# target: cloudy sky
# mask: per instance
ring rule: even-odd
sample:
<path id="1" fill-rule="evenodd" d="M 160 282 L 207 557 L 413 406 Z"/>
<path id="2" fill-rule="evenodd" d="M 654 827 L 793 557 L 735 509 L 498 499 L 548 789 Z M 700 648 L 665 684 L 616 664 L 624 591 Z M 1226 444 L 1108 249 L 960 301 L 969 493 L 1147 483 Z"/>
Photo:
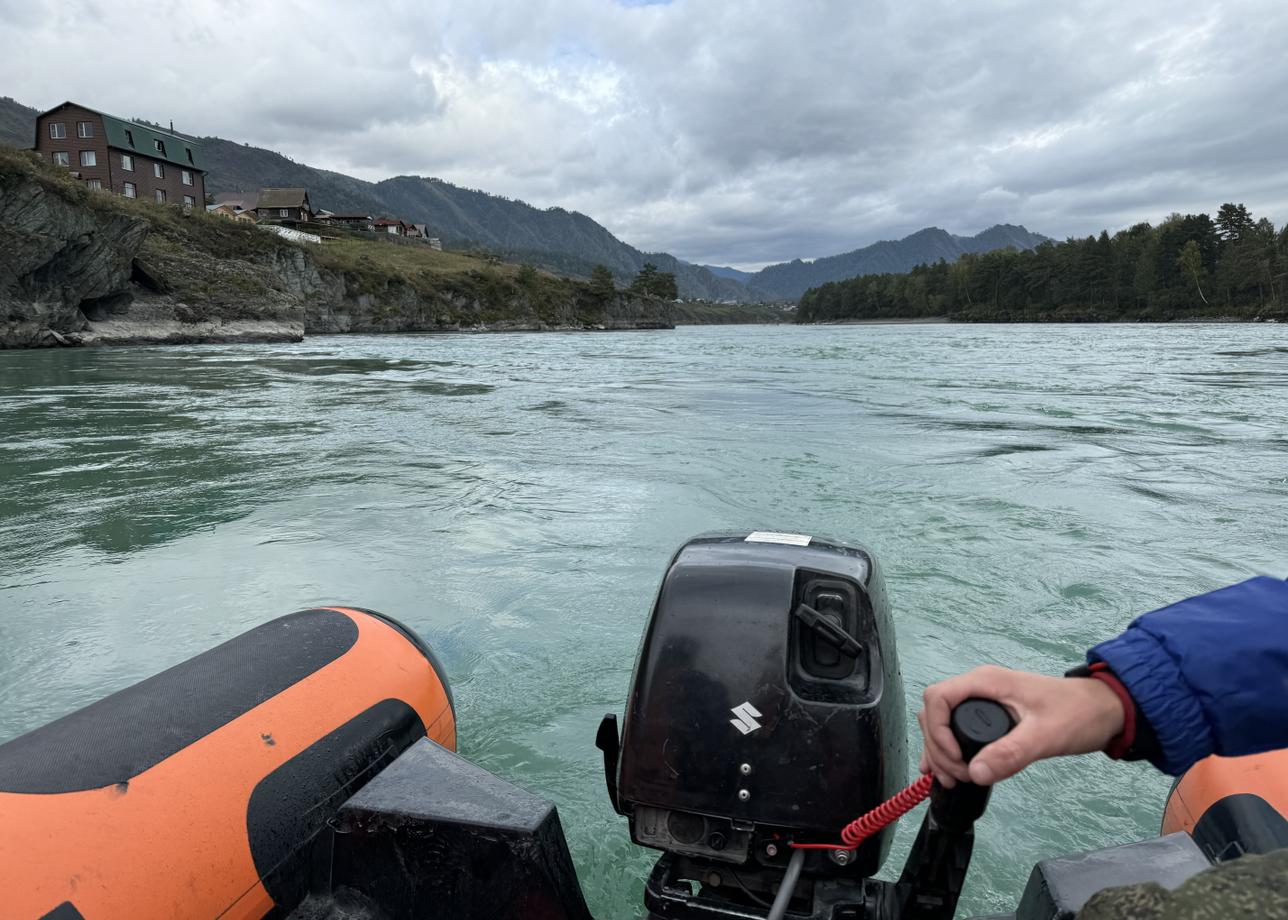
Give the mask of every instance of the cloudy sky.
<path id="1" fill-rule="evenodd" d="M 934 225 L 965 234 L 1007 221 L 1062 238 L 1238 200 L 1280 225 L 1288 219 L 1288 3 L 1283 0 L 1090 0 L 1059 3 L 1048 0 L 674 0 L 668 3 L 607 0 L 241 0 L 147 3 L 130 0 L 0 0 L 0 93 L 43 109 L 69 98 L 118 114 L 175 122 L 177 129 L 264 145 L 307 163 L 374 180 L 397 174 L 430 175 L 528 201 L 583 210 L 629 243 L 696 261 L 743 266 L 831 254 Z"/>

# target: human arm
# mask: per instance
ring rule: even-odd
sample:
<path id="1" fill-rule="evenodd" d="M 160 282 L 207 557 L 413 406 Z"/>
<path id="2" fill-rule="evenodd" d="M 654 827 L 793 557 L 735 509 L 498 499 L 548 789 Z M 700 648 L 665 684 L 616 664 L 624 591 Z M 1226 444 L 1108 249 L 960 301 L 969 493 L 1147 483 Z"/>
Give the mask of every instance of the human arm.
<path id="1" fill-rule="evenodd" d="M 1122 635 L 1090 650 L 1087 661 L 1107 665 L 1112 677 L 1100 680 L 1052 678 L 994 667 L 980 668 L 929 687 L 920 719 L 924 740 L 922 772 L 934 772 L 946 786 L 967 779 L 984 785 L 1009 777 L 1037 759 L 1106 749 L 1130 721 L 1149 728 L 1156 741 L 1146 755 L 1160 770 L 1177 775 L 1211 752 L 1233 757 L 1288 746 L 1288 583 L 1272 578 L 1257 578 L 1180 602 L 1137 618 Z M 947 724 L 951 708 L 972 695 L 995 699 L 1010 709 L 1018 725 L 1008 736 L 983 749 L 967 768 Z M 1111 685 L 1115 676 L 1135 707 L 1129 711 Z"/>
<path id="2" fill-rule="evenodd" d="M 986 786 L 1011 776 L 1038 759 L 1102 750 L 1122 729 L 1125 717 L 1122 704 L 1114 691 L 1099 680 L 1075 680 L 1039 675 L 993 666 L 985 666 L 927 687 L 924 708 L 918 714 L 923 736 L 922 773 L 933 772 L 946 788 L 962 780 Z M 948 724 L 952 708 L 974 696 L 998 701 L 1009 711 L 1017 724 L 1007 735 L 983 748 L 967 766 Z"/>
<path id="3" fill-rule="evenodd" d="M 1105 662 L 1128 690 L 1142 714 L 1154 728 L 1162 751 L 1152 762 L 1162 771 L 1176 776 L 1207 755 L 1242 756 L 1288 746 L 1288 583 L 1277 578 L 1258 577 L 1165 607 L 1139 617 L 1119 636 L 1090 649 L 1087 662 Z"/>

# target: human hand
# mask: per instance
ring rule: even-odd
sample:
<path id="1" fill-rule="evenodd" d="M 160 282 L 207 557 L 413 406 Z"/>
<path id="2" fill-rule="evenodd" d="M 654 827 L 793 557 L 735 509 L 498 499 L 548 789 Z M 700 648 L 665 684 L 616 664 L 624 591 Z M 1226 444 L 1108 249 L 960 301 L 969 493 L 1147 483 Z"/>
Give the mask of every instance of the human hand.
<path id="1" fill-rule="evenodd" d="M 1123 706 L 1116 693 L 1101 680 L 1082 678 L 1055 678 L 993 666 L 984 666 L 929 686 L 924 693 L 924 708 L 917 714 L 924 738 L 920 772 L 933 773 L 943 786 L 951 788 L 960 780 L 987 786 L 1013 775 L 1039 759 L 1103 750 L 1124 728 Z M 949 726 L 952 708 L 972 697 L 992 699 L 1003 705 L 1017 722 L 1015 728 L 1002 738 L 986 746 L 967 765 Z"/>

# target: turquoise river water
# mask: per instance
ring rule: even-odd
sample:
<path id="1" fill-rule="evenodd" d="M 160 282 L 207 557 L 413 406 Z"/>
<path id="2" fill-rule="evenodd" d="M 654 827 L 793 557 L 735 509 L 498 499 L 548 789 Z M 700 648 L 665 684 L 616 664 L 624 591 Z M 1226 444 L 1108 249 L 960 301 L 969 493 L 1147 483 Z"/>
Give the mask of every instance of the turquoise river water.
<path id="1" fill-rule="evenodd" d="M 404 619 L 436 647 L 456 691 L 462 754 L 558 804 L 588 900 L 599 919 L 637 917 L 651 854 L 632 846 L 605 798 L 593 736 L 602 713 L 621 710 L 642 628 L 669 554 L 697 532 L 735 528 L 797 531 L 865 542 L 884 560 L 909 703 L 910 757 L 919 749 L 912 717 L 925 684 L 985 661 L 1059 674 L 1140 611 L 1257 573 L 1287 575 L 1288 479 L 1288 327 L 1233 325 L 1044 326 L 699 327 L 649 333 L 317 338 L 295 345 L 0 353 L 0 741 L 7 740 L 284 612 L 331 601 L 374 607 Z M 1011 908 L 1036 859 L 1156 834 L 1167 781 L 1147 768 L 1094 757 L 1040 765 L 999 788 L 984 821 L 961 914 Z M 916 821 L 905 821 L 885 874 L 897 873 Z"/>

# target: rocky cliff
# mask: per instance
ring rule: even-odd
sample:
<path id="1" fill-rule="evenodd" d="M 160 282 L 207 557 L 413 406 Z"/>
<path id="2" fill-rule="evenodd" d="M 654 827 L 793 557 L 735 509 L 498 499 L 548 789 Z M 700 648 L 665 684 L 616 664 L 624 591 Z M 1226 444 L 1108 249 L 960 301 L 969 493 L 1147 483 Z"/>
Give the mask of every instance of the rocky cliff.
<path id="1" fill-rule="evenodd" d="M 380 269 L 354 270 L 325 266 L 330 253 L 319 254 L 325 265 L 316 275 L 299 277 L 299 293 L 306 305 L 306 328 L 310 334 L 478 331 L 543 331 L 589 329 L 632 329 L 669 328 L 673 323 L 669 304 L 620 294 L 610 298 L 595 297 L 586 286 L 553 278 L 513 277 L 483 268 L 454 273 L 407 277 Z"/>
<path id="2" fill-rule="evenodd" d="M 423 245 L 380 239 L 347 239 L 305 248 L 248 225 L 89 191 L 63 173 L 16 152 L 0 156 L 0 347 L 34 347 L 58 345 L 296 340 L 309 333 L 440 331 L 507 329 L 651 328 L 670 326 L 670 305 L 651 299 L 596 295 L 587 285 L 482 258 L 435 252 Z"/>
<path id="3" fill-rule="evenodd" d="M 149 230 L 146 222 L 122 213 L 102 213 L 51 191 L 31 176 L 11 172 L 0 175 L 0 283 L 0 344 L 12 347 L 52 343 L 85 331 L 90 318 L 118 314 L 127 309 L 131 299 L 131 264 Z"/>
<path id="4" fill-rule="evenodd" d="M 0 156 L 0 324 L 0 347 L 300 339 L 304 330 L 304 304 L 283 290 L 276 277 L 279 264 L 302 256 L 266 233 L 252 244 L 243 234 L 230 234 L 206 217 L 95 193 L 21 153 Z"/>

